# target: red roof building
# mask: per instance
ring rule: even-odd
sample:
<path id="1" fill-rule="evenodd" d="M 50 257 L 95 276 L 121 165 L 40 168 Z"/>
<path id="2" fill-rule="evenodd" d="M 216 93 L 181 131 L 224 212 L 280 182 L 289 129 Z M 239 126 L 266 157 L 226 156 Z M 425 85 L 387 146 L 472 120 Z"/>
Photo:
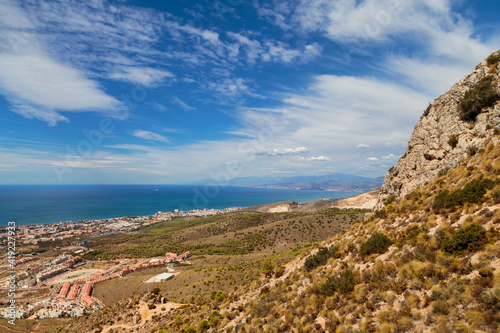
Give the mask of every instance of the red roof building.
<path id="1" fill-rule="evenodd" d="M 179 261 L 181 261 L 190 257 L 191 255 L 189 251 L 186 252 L 178 256 L 177 259 Z"/>
<path id="2" fill-rule="evenodd" d="M 96 305 L 97 303 L 91 296 L 87 295 L 84 295 L 80 297 L 80 302 L 83 306 L 88 307 L 90 307 Z"/>
<path id="3" fill-rule="evenodd" d="M 177 256 L 176 253 L 166 253 L 165 256 L 165 260 L 166 262 L 170 262 L 176 259 Z"/>
<path id="4" fill-rule="evenodd" d="M 70 300 L 74 300 L 78 294 L 79 290 L 80 287 L 76 284 L 74 284 L 71 288 L 67 296 L 67 299 Z"/>
<path id="5" fill-rule="evenodd" d="M 81 294 L 82 295 L 86 295 L 90 296 L 92 291 L 93 283 L 91 282 L 87 282 L 82 289 Z"/>
<path id="6" fill-rule="evenodd" d="M 69 291 L 71 286 L 71 282 L 65 282 L 62 287 L 60 292 L 59 293 L 57 297 L 60 298 L 65 298 L 67 295 Z"/>

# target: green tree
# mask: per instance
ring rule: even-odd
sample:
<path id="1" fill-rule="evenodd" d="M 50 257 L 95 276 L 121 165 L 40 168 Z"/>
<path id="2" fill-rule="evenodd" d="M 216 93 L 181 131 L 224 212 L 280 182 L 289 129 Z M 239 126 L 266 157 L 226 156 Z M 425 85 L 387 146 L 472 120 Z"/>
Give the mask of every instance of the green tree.
<path id="1" fill-rule="evenodd" d="M 374 253 L 378 253 L 380 254 L 385 253 L 392 244 L 392 241 L 385 235 L 381 233 L 376 233 L 371 236 L 369 240 L 361 244 L 360 249 L 360 254 L 364 256 L 369 255 Z"/>

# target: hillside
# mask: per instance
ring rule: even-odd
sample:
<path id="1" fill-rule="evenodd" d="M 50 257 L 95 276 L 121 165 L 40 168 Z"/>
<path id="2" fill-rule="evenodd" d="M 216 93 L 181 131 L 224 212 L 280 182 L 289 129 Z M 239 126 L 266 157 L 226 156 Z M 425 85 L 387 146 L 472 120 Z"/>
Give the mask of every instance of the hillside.
<path id="1" fill-rule="evenodd" d="M 155 332 L 163 329 L 167 332 L 193 332 L 197 331 L 226 332 L 421 332 L 495 332 L 500 322 L 500 244 L 499 236 L 500 216 L 500 147 L 490 144 L 483 151 L 466 159 L 463 165 L 445 174 L 401 199 L 390 204 L 321 244 L 270 270 L 258 279 L 245 284 L 239 284 L 233 291 L 218 293 L 214 287 L 213 298 L 194 301 L 170 312 L 157 312 L 152 320 L 132 327 L 139 332 Z M 143 292 L 136 306 L 133 300 L 126 300 L 66 327 L 66 332 L 79 331 L 85 324 L 96 328 L 95 332 L 111 323 L 124 322 L 140 308 L 140 304 L 152 300 L 150 294 Z M 120 332 L 105 329 L 102 332 Z"/>
<path id="2" fill-rule="evenodd" d="M 477 67 L 474 73 L 463 79 L 429 108 L 415 128 L 407 152 L 387 176 L 375 212 L 311 249 L 306 248 L 293 259 L 279 262 L 271 257 L 262 264 L 260 277 L 250 282 L 238 284 L 230 293 L 214 288 L 207 299 L 194 300 L 171 311 L 157 311 L 150 321 L 138 321 L 136 326 L 117 326 L 116 322 L 124 323 L 139 312 L 142 303 L 156 298 L 149 293 L 143 293 L 136 301 L 126 300 L 66 326 L 63 331 L 112 332 L 128 331 L 145 332 L 424 332 L 497 332 L 500 322 L 500 154 L 498 87 L 498 54 L 491 56 Z"/>

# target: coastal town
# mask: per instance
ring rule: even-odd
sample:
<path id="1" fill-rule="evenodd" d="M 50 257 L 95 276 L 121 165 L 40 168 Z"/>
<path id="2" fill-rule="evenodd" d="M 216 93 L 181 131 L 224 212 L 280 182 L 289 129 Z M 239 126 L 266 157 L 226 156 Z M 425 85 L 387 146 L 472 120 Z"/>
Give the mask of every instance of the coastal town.
<path id="1" fill-rule="evenodd" d="M 82 245 L 95 237 L 122 232 L 133 232 L 158 222 L 167 221 L 178 218 L 196 218 L 212 216 L 227 213 L 241 209 L 241 207 L 231 207 L 220 209 L 198 209 L 183 211 L 177 209 L 169 212 L 165 212 L 159 211 L 153 215 L 149 215 L 136 217 L 121 217 L 91 220 L 68 221 L 55 223 L 43 224 L 39 224 L 17 225 L 15 237 L 17 245 L 35 245 L 41 242 L 53 242 L 66 239 L 73 238 L 77 240 L 74 245 Z M 0 228 L 0 243 L 6 245 L 7 235 L 5 228 Z"/>
<path id="2" fill-rule="evenodd" d="M 6 307 L 0 308 L 0 316 L 7 318 L 29 318 L 36 319 L 81 316 L 89 312 L 100 309 L 106 306 L 97 298 L 91 294 L 96 284 L 112 279 L 121 278 L 133 272 L 153 268 L 164 267 L 166 271 L 148 279 L 145 283 L 166 281 L 176 276 L 179 272 L 174 270 L 175 264 L 181 262 L 189 264 L 187 260 L 191 255 L 189 251 L 179 255 L 172 253 L 166 253 L 164 257 L 141 259 L 124 259 L 109 263 L 108 267 L 101 269 L 96 269 L 91 261 L 85 261 L 80 256 L 62 255 L 50 261 L 36 256 L 30 257 L 30 261 L 21 257 L 16 260 L 16 267 L 19 271 L 17 286 L 20 291 L 37 291 L 48 290 L 48 293 L 37 298 L 25 299 L 17 299 L 17 307 Z M 3 276 L 0 280 L 0 294 L 8 289 L 11 282 L 10 278 Z M 6 272 L 7 266 L 0 267 L 2 273 Z M 4 303 L 9 301 L 0 297 L 0 302 Z"/>
<path id="3" fill-rule="evenodd" d="M 36 319 L 81 316 L 104 307 L 104 303 L 92 293 L 96 284 L 109 280 L 122 278 L 133 272 L 153 268 L 166 268 L 163 272 L 147 279 L 143 283 L 162 282 L 173 278 L 181 272 L 174 269 L 177 263 L 191 264 L 186 260 L 191 256 L 190 251 L 179 254 L 168 252 L 163 257 L 132 259 L 123 259 L 107 262 L 85 260 L 82 256 L 90 250 L 84 245 L 98 237 L 119 233 L 133 233 L 158 222 L 181 218 L 191 219 L 216 215 L 234 211 L 240 207 L 184 211 L 158 212 L 152 215 L 139 217 L 128 217 L 62 222 L 50 224 L 17 225 L 14 237 L 18 248 L 13 261 L 8 258 L 7 244 L 8 237 L 5 230 L 1 230 L 0 242 L 5 248 L 0 257 L 0 307 L 0 317 L 9 318 L 29 318 Z M 35 250 L 42 244 L 57 252 L 57 256 L 48 256 Z M 8 306 L 10 301 L 7 297 L 9 290 L 16 290 L 21 297 L 16 297 L 16 306 Z"/>

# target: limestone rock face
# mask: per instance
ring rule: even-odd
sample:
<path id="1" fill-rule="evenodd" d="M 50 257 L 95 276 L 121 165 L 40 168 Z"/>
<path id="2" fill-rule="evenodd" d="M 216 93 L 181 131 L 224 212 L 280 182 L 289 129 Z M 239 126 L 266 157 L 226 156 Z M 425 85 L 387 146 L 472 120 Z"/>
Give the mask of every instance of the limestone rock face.
<path id="1" fill-rule="evenodd" d="M 492 107 L 483 109 L 474 122 L 461 121 L 458 105 L 466 92 L 476 85 L 480 80 L 489 75 L 493 76 L 493 83 L 499 93 L 500 69 L 500 63 L 492 65 L 485 60 L 477 65 L 475 71 L 463 78 L 446 93 L 438 98 L 423 115 L 415 127 L 408 145 L 406 153 L 388 173 L 381 188 L 375 209 L 380 209 L 385 206 L 384 202 L 391 194 L 397 199 L 401 198 L 428 182 L 438 178 L 440 171 L 458 167 L 462 161 L 476 150 L 484 149 L 489 139 L 493 143 L 499 141 L 498 134 L 500 127 L 500 102 L 496 102 Z M 449 142 L 452 136 L 458 140 L 454 146 Z M 500 50 L 493 55 L 500 55 Z"/>

